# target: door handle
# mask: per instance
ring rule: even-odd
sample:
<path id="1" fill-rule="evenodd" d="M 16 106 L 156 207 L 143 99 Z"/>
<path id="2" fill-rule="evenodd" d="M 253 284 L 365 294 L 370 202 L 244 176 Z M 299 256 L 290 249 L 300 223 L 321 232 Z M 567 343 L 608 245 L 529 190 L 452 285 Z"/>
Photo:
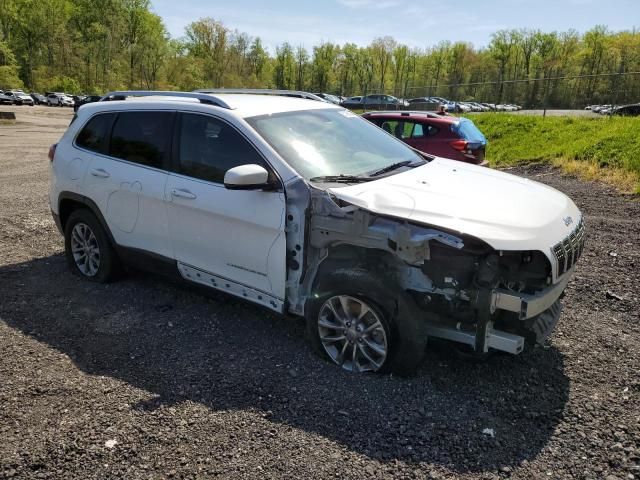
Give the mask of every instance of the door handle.
<path id="1" fill-rule="evenodd" d="M 196 195 L 189 191 L 184 189 L 173 189 L 171 192 L 172 196 L 187 199 L 196 199 L 197 197 Z"/>
<path id="2" fill-rule="evenodd" d="M 100 168 L 101 169 L 92 169 L 90 173 L 93 176 L 101 178 L 109 178 L 110 176 L 110 174 L 106 171 L 105 170 Z"/>

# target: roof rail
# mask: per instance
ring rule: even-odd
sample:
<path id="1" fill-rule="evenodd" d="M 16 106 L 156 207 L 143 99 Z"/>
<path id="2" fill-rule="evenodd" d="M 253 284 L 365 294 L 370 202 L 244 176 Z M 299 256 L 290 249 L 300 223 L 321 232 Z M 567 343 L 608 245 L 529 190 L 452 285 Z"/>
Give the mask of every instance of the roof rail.
<path id="1" fill-rule="evenodd" d="M 300 98 L 330 103 L 321 97 L 312 93 L 302 91 L 286 90 L 264 89 L 241 89 L 219 88 L 214 88 L 212 89 L 203 89 L 195 90 L 194 92 L 199 93 L 222 94 L 243 94 L 266 95 L 285 96 L 289 97 Z"/>
<path id="2" fill-rule="evenodd" d="M 230 105 L 213 95 L 199 92 L 158 91 L 133 90 L 126 91 L 116 91 L 110 92 L 103 96 L 100 101 L 124 100 L 129 96 L 137 96 L 141 97 L 156 96 L 187 98 L 191 98 L 199 100 L 201 103 L 213 105 L 227 109 L 234 109 Z"/>
<path id="3" fill-rule="evenodd" d="M 433 111 L 421 110 L 371 110 L 364 112 L 369 115 L 380 114 L 420 114 L 425 115 L 432 118 L 442 118 L 442 116 Z"/>

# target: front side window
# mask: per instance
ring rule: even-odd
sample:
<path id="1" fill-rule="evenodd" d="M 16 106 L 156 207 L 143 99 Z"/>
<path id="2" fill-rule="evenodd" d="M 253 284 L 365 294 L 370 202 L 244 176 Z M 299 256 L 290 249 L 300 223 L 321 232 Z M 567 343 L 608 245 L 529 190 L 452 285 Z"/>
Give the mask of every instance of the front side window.
<path id="1" fill-rule="evenodd" d="M 284 160 L 304 178 L 309 179 L 320 176 L 345 175 L 363 175 L 399 162 L 425 162 L 420 156 L 405 144 L 383 133 L 375 125 L 344 109 L 322 109 L 316 110 L 297 111 L 246 118 L 247 122 L 275 149 Z"/>
<path id="2" fill-rule="evenodd" d="M 164 159 L 167 153 L 170 142 L 170 138 L 172 114 L 168 112 L 124 112 L 118 114 L 112 132 L 110 144 L 110 156 L 147 166 L 158 168 L 162 168 Z"/>
<path id="3" fill-rule="evenodd" d="M 92 117 L 82 130 L 81 130 L 76 139 L 76 146 L 98 153 L 106 153 L 107 143 L 110 128 L 115 114 L 109 113 L 107 114 L 100 114 Z M 72 124 L 76 117 L 76 116 L 73 117 Z"/>
<path id="4" fill-rule="evenodd" d="M 217 183 L 223 183 L 225 174 L 228 170 L 237 166 L 249 164 L 257 164 L 266 167 L 264 160 L 251 144 L 234 128 L 223 121 L 204 115 L 183 113 L 180 120 L 179 135 L 178 163 L 177 168 L 179 173 L 196 178 Z"/>

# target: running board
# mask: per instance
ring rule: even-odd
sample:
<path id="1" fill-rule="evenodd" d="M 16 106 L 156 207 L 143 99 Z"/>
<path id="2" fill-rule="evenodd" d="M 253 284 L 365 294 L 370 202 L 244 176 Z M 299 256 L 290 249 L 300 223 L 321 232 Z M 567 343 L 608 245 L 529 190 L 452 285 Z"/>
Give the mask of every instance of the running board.
<path id="1" fill-rule="evenodd" d="M 486 347 L 513 354 L 517 354 L 521 353 L 524 347 L 524 338 L 520 336 L 497 330 L 490 328 L 487 333 Z M 427 335 L 430 336 L 466 344 L 474 348 L 476 344 L 476 335 L 473 333 L 446 327 L 434 326 L 427 326 Z"/>
<path id="2" fill-rule="evenodd" d="M 281 314 L 284 309 L 284 304 L 283 300 L 261 291 L 251 288 L 239 283 L 209 273 L 191 266 L 178 262 L 177 264 L 180 275 L 185 279 L 214 289 L 228 293 L 237 297 L 242 298 L 266 307 Z"/>

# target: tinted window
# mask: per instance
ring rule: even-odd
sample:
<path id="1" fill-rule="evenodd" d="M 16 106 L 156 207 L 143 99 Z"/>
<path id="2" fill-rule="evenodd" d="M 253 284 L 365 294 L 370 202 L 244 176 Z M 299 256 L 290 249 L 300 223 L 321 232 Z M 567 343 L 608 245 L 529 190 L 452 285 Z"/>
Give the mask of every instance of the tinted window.
<path id="1" fill-rule="evenodd" d="M 407 122 L 405 125 L 405 138 L 422 138 L 436 135 L 440 129 L 429 124 L 411 123 Z"/>
<path id="2" fill-rule="evenodd" d="M 254 148 L 234 128 L 223 122 L 209 116 L 193 114 L 182 114 L 179 130 L 180 140 L 178 155 L 178 169 L 179 173 L 200 179 L 223 184 L 225 172 L 234 167 L 247 164 L 256 164 L 266 166 L 262 158 Z"/>
<path id="3" fill-rule="evenodd" d="M 172 113 L 166 112 L 126 112 L 118 114 L 112 133 L 110 145 L 110 152 L 111 156 L 144 165 L 161 168 L 168 149 L 170 138 Z"/>
<path id="4" fill-rule="evenodd" d="M 100 153 L 106 153 L 108 135 L 114 114 L 102 114 L 93 116 L 79 134 L 76 140 L 76 145 L 83 148 Z M 72 124 L 76 117 L 76 116 L 73 117 Z"/>
<path id="5" fill-rule="evenodd" d="M 381 126 L 384 130 L 400 139 L 408 139 L 410 138 L 417 139 L 436 135 L 439 129 L 428 124 L 424 124 L 408 121 L 384 120 L 373 120 L 377 125 Z"/>

